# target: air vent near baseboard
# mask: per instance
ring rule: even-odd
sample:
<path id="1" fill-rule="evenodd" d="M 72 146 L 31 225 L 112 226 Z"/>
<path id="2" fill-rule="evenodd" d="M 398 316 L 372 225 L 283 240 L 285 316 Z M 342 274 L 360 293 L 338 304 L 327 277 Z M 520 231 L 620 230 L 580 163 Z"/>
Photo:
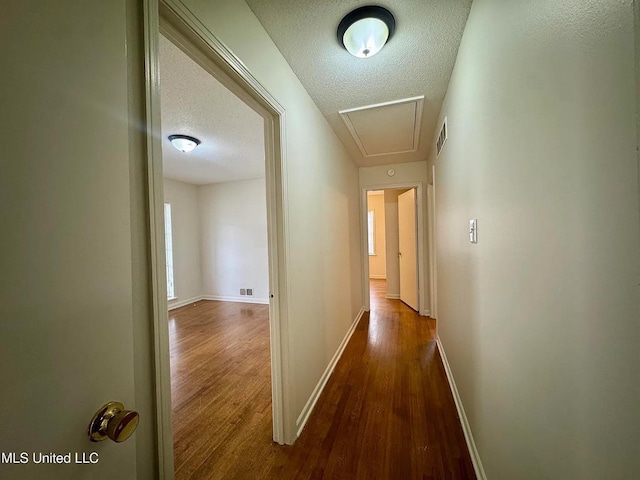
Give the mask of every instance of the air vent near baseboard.
<path id="1" fill-rule="evenodd" d="M 447 117 L 445 117 L 441 128 L 438 136 L 436 145 L 437 151 L 437 156 L 440 156 L 439 155 L 442 150 L 447 139 Z"/>

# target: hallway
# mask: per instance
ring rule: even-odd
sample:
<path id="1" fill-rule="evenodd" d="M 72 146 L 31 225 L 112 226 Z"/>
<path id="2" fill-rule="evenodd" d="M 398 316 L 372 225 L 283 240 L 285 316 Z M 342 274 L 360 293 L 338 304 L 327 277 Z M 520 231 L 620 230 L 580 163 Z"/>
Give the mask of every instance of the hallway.
<path id="1" fill-rule="evenodd" d="M 176 479 L 309 479 L 397 479 L 476 479 L 435 341 L 435 320 L 420 317 L 398 300 L 387 300 L 385 280 L 371 280 L 371 313 L 361 320 L 299 439 L 293 447 L 275 445 L 271 442 L 270 387 L 268 352 L 268 313 L 265 307 L 234 303 L 202 302 L 172 311 L 172 365 L 181 372 L 174 385 L 188 394 L 174 397 L 174 429 L 176 437 Z M 222 344 L 225 340 L 234 339 L 232 350 Z M 250 341 L 242 342 L 247 330 L 252 332 Z M 201 385 L 205 374 L 210 378 L 206 386 Z"/>
<path id="2" fill-rule="evenodd" d="M 476 479 L 441 360 L 437 352 L 435 320 L 419 316 L 400 301 L 386 299 L 386 281 L 372 279 L 370 284 L 371 298 L 371 312 L 361 320 L 325 389 L 307 425 L 295 446 L 282 449 L 286 456 L 283 466 L 272 470 L 272 478 L 427 479 Z"/>

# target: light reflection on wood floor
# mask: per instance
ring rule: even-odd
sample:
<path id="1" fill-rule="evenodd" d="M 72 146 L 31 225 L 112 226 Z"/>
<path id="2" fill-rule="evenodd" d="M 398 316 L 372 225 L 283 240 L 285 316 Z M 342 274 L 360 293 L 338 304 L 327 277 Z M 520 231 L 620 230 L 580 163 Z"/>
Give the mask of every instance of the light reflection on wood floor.
<path id="1" fill-rule="evenodd" d="M 385 280 L 371 280 L 371 315 L 365 313 L 295 446 L 279 446 L 271 443 L 271 414 L 268 315 L 268 307 L 207 301 L 170 312 L 171 327 L 176 479 L 195 479 L 475 479 L 474 473 L 435 341 L 435 320 L 422 317 L 398 300 L 387 300 Z"/>

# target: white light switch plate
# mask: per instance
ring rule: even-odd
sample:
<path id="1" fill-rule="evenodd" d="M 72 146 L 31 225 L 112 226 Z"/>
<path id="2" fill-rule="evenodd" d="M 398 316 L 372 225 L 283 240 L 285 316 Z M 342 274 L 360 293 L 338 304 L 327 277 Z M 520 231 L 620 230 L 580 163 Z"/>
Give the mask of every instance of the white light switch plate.
<path id="1" fill-rule="evenodd" d="M 477 243 L 477 219 L 471 219 L 469 222 L 469 239 L 471 243 Z"/>

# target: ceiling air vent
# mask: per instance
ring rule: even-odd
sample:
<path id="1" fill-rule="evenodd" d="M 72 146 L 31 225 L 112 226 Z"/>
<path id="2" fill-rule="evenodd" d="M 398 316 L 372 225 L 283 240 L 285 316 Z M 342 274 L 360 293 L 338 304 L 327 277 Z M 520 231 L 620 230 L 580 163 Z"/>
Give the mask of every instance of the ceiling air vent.
<path id="1" fill-rule="evenodd" d="M 439 155 L 442 150 L 447 139 L 447 117 L 445 117 L 444 121 L 441 128 L 438 136 L 436 145 L 437 151 L 437 156 L 440 156 Z"/>

